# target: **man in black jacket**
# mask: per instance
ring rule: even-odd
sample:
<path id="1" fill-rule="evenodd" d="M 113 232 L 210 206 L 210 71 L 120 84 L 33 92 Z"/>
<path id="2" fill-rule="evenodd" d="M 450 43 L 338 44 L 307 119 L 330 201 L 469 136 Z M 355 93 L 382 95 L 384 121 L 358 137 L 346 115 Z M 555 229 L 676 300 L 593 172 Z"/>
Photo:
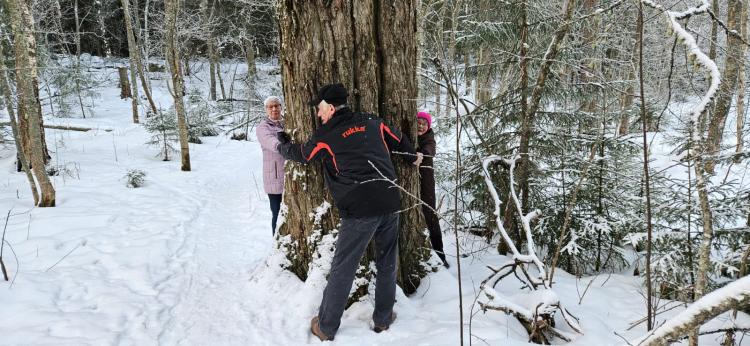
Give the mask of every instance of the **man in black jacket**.
<path id="1" fill-rule="evenodd" d="M 325 180 L 341 216 L 341 222 L 330 272 L 318 315 L 311 320 L 311 332 L 322 340 L 332 340 L 337 332 L 359 262 L 371 239 L 375 240 L 377 277 L 373 319 L 375 332 L 387 330 L 397 315 L 393 312 L 396 287 L 396 266 L 398 254 L 398 235 L 400 200 L 399 190 L 391 182 L 397 178 L 390 156 L 391 152 L 407 153 L 404 158 L 418 167 L 423 156 L 416 152 L 410 141 L 398 131 L 387 126 L 376 116 L 353 112 L 347 105 L 348 92 L 342 84 L 330 84 L 321 88 L 316 99 L 309 103 L 318 109 L 317 115 L 323 124 L 305 144 L 293 144 L 284 132 L 279 132 L 279 152 L 287 159 L 305 164 L 322 159 Z"/>

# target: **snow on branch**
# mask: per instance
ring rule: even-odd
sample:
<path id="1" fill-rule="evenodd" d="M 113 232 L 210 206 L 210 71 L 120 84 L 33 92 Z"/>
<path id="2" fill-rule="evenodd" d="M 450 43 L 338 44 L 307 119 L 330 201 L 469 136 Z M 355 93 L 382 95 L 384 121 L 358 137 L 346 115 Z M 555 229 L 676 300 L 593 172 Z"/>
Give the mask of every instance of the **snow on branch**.
<path id="1" fill-rule="evenodd" d="M 663 11 L 667 16 L 671 31 L 675 33 L 680 43 L 684 44 L 690 58 L 696 60 L 696 63 L 706 69 L 709 74 L 710 80 L 710 86 L 698 104 L 693 109 L 691 115 L 691 120 L 695 128 L 693 132 L 693 140 L 697 142 L 700 138 L 699 123 L 699 118 L 713 98 L 718 90 L 721 79 L 721 75 L 715 62 L 704 53 L 699 47 L 695 39 L 678 21 L 679 20 L 688 18 L 695 15 L 709 12 L 710 6 L 707 0 L 702 0 L 700 5 L 688 9 L 682 12 L 670 11 L 657 4 L 650 0 L 640 0 L 645 5 Z"/>
<path id="2" fill-rule="evenodd" d="M 502 311 L 515 317 L 522 324 L 529 334 L 530 341 L 546 344 L 555 338 L 568 342 L 572 340 L 572 336 L 554 327 L 554 316 L 556 312 L 560 311 L 562 318 L 575 332 L 582 334 L 582 329 L 577 318 L 571 315 L 562 305 L 557 294 L 550 288 L 544 264 L 540 261 L 536 254 L 530 224 L 533 220 L 542 214 L 538 209 L 524 214 L 515 189 L 513 176 L 516 163 L 520 157 L 508 160 L 496 155 L 492 155 L 483 159 L 482 164 L 485 182 L 494 201 L 495 208 L 494 213 L 499 232 L 508 246 L 512 253 L 512 260 L 497 268 L 489 266 L 492 273 L 480 283 L 480 293 L 484 297 L 479 303 L 483 311 L 492 310 Z M 526 235 L 527 253 L 523 255 L 518 249 L 504 227 L 500 209 L 501 201 L 498 193 L 490 176 L 488 166 L 495 161 L 499 161 L 507 168 L 510 179 L 509 195 L 521 220 L 521 225 Z M 511 299 L 498 293 L 494 288 L 500 281 L 511 274 L 532 290 L 526 294 L 516 295 Z M 533 265 L 537 268 L 538 277 L 532 278 L 527 269 L 526 265 Z M 519 269 L 522 275 L 518 274 Z"/>
<path id="3" fill-rule="evenodd" d="M 689 306 L 683 311 L 674 317 L 670 319 L 647 335 L 635 341 L 628 343 L 632 345 L 649 346 L 666 345 L 675 339 L 677 339 L 693 330 L 697 327 L 719 315 L 734 308 L 750 303 L 750 276 L 745 276 L 727 285 L 704 296 Z"/>
<path id="4" fill-rule="evenodd" d="M 495 208 L 493 214 L 496 216 L 498 228 L 504 240 L 507 244 L 511 251 L 515 260 L 525 263 L 533 263 L 536 267 L 539 273 L 539 277 L 531 283 L 535 286 L 540 285 L 548 287 L 546 280 L 546 272 L 544 264 L 540 261 L 536 254 L 530 226 L 530 222 L 534 219 L 540 216 L 541 212 L 536 210 L 524 215 L 516 194 L 514 186 L 513 172 L 516 163 L 519 157 L 510 160 L 506 160 L 496 155 L 492 155 L 484 159 L 482 164 L 483 168 L 485 182 L 494 200 Z M 526 235 L 528 254 L 521 254 L 503 226 L 503 222 L 501 218 L 500 206 L 501 202 L 497 191 L 490 177 L 488 167 L 491 162 L 503 160 L 509 166 L 510 186 L 510 194 L 513 201 L 520 216 L 522 226 Z"/>

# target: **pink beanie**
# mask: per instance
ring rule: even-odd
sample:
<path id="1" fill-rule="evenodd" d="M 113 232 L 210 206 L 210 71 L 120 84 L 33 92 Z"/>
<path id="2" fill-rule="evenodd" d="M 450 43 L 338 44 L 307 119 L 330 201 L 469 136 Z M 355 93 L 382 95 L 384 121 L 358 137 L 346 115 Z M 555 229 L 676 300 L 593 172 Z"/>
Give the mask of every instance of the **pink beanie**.
<path id="1" fill-rule="evenodd" d="M 427 123 L 428 124 L 428 128 L 431 128 L 431 124 L 432 120 L 431 115 L 427 112 L 418 112 L 417 116 L 418 120 L 420 118 L 424 119 Z"/>

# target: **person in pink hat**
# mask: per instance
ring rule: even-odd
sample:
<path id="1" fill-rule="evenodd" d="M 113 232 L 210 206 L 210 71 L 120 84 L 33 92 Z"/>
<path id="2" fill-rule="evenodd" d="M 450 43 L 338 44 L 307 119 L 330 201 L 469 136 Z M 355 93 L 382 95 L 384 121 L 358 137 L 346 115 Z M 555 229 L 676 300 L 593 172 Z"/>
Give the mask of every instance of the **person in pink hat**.
<path id="1" fill-rule="evenodd" d="M 431 245 L 433 249 L 442 261 L 445 267 L 450 268 L 443 250 L 442 234 L 438 217 L 434 211 L 436 204 L 435 182 L 433 164 L 433 158 L 436 153 L 436 142 L 434 138 L 434 133 L 432 129 L 432 118 L 430 114 L 426 112 L 418 112 L 417 116 L 418 142 L 418 146 L 417 151 L 423 153 L 423 160 L 419 170 L 420 176 L 421 199 L 430 207 L 422 205 L 423 212 L 429 232 Z"/>

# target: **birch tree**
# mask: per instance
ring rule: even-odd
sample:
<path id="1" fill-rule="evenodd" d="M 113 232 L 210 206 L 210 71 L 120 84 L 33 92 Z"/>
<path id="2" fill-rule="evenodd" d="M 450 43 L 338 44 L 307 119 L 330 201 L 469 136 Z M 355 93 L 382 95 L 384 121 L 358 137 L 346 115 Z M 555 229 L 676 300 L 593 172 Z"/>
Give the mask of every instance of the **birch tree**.
<path id="1" fill-rule="evenodd" d="M 179 137 L 181 157 L 181 171 L 190 171 L 191 167 L 188 140 L 188 132 L 186 114 L 183 100 L 184 92 L 184 84 L 181 67 L 179 49 L 177 45 L 177 19 L 179 12 L 179 0 L 165 0 L 165 11 L 166 33 L 165 37 L 166 43 L 166 52 L 168 64 L 172 82 L 171 92 L 174 100 L 174 107 L 178 122 Z"/>
<path id="2" fill-rule="evenodd" d="M 36 54 L 36 40 L 34 36 L 34 20 L 31 13 L 30 4 L 25 0 L 10 0 L 9 4 L 11 19 L 11 24 L 15 40 L 14 44 L 16 61 L 16 82 L 18 98 L 18 117 L 21 121 L 21 137 L 25 136 L 23 148 L 27 150 L 19 155 L 21 160 L 25 160 L 31 167 L 40 189 L 40 197 L 37 206 L 44 207 L 55 207 L 55 190 L 45 169 L 46 157 L 46 146 L 43 136 L 44 130 L 42 126 L 41 106 L 39 101 L 38 76 Z M 26 123 L 26 132 L 23 131 L 23 123 Z"/>
<path id="3" fill-rule="evenodd" d="M 137 101 L 134 100 L 138 98 L 137 83 L 135 80 L 136 74 L 140 77 L 141 84 L 150 106 L 151 110 L 154 114 L 158 111 L 153 99 L 147 82 L 143 65 L 140 55 L 141 48 L 137 42 L 133 26 L 133 22 L 129 4 L 129 0 L 121 0 L 126 28 L 127 33 L 128 49 L 130 58 L 131 80 L 131 84 L 133 88 L 133 98 L 134 96 L 133 107 L 137 106 Z M 137 111 L 133 111 L 134 120 L 137 124 Z"/>
<path id="4" fill-rule="evenodd" d="M 39 194 L 37 185 L 34 179 L 27 160 L 24 157 L 23 141 L 21 139 L 18 125 L 14 109 L 10 86 L 8 80 L 8 74 L 5 65 L 6 56 L 5 55 L 3 44 L 0 42 L 0 94 L 2 94 L 3 98 L 10 121 L 11 128 L 17 152 L 17 158 L 26 176 L 29 183 L 35 205 L 39 205 Z"/>

